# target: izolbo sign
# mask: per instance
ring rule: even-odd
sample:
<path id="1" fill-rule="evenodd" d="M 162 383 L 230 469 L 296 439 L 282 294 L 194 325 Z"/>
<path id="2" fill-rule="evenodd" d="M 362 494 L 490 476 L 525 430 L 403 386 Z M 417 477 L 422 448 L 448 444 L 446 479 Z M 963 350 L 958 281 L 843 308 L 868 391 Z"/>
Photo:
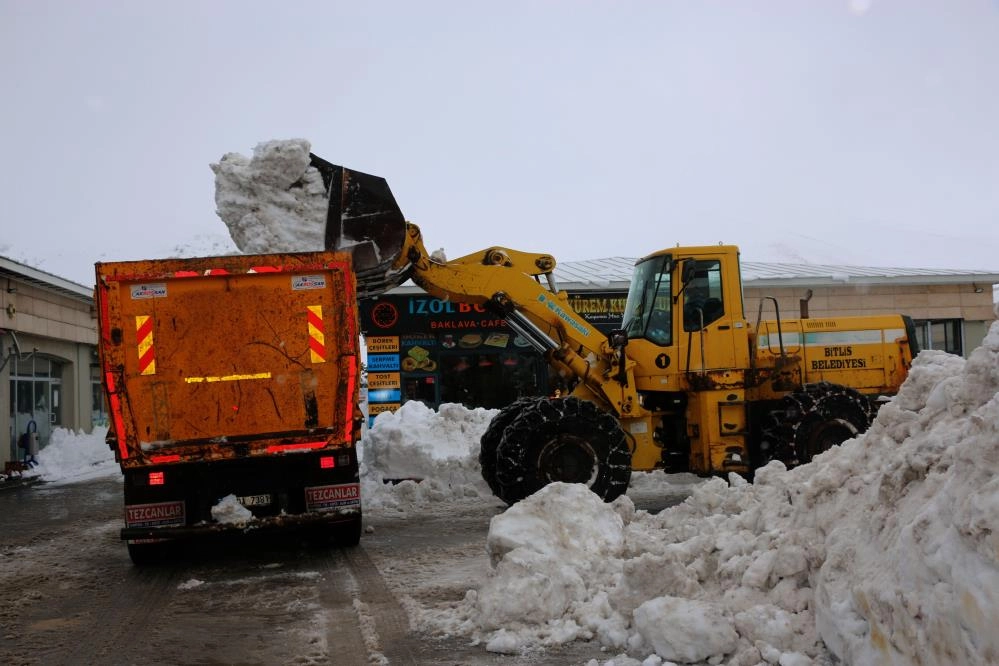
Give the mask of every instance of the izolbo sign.
<path id="1" fill-rule="evenodd" d="M 360 506 L 360 488 L 358 483 L 315 487 L 309 487 L 305 489 L 306 508 L 308 512 L 319 511 L 328 511 Z"/>

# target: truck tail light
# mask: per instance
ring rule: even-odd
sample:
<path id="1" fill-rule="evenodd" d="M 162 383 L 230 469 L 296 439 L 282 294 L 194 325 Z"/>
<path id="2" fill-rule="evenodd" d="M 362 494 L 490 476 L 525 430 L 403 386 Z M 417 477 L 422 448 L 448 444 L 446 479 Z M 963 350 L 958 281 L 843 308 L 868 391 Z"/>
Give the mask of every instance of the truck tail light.
<path id="1" fill-rule="evenodd" d="M 164 471 L 159 471 L 155 472 L 149 472 L 149 486 L 160 485 L 164 485 L 165 481 Z"/>
<path id="2" fill-rule="evenodd" d="M 334 456 L 321 456 L 320 459 L 320 467 L 323 469 L 331 469 L 336 467 L 336 462 Z"/>

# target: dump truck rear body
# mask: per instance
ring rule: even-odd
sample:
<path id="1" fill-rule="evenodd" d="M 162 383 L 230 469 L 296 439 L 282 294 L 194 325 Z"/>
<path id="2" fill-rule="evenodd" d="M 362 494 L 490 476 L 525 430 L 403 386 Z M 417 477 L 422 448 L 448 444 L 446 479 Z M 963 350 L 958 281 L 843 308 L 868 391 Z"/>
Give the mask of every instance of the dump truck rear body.
<path id="1" fill-rule="evenodd" d="M 111 419 L 108 439 L 125 476 L 125 528 L 121 531 L 135 559 L 142 545 L 209 532 L 299 527 L 335 533 L 355 543 L 359 537 L 361 509 L 356 445 L 363 420 L 358 401 L 360 361 L 354 274 L 347 253 L 317 252 L 104 263 L 96 264 L 101 367 Z M 235 519 L 224 511 L 223 499 L 236 508 Z"/>

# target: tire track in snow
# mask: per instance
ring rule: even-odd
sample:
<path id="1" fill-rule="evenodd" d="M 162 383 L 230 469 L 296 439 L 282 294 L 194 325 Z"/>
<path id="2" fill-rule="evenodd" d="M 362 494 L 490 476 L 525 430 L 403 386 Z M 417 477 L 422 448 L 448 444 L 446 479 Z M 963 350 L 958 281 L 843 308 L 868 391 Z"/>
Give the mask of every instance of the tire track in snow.
<path id="1" fill-rule="evenodd" d="M 341 551 L 353 577 L 354 587 L 352 605 L 361 628 L 361 636 L 368 651 L 370 663 L 380 665 L 418 664 L 415 654 L 419 652 L 419 643 L 413 637 L 410 631 L 408 616 L 398 600 L 388 587 L 368 553 L 360 545 Z"/>

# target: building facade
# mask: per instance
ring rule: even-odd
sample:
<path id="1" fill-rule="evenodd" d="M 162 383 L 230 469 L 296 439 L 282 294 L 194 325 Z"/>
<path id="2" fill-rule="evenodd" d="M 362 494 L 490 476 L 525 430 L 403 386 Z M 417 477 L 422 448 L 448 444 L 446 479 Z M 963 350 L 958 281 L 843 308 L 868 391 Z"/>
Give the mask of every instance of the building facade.
<path id="1" fill-rule="evenodd" d="M 4 394 L 2 401 L 6 408 L 0 411 L 0 432 L 7 432 L 7 441 L 0 448 L 0 459 L 8 469 L 9 463 L 23 461 L 26 449 L 17 445 L 25 435 L 36 437 L 39 449 L 47 444 L 53 430 L 58 427 L 87 432 L 105 420 L 97 363 L 97 329 L 91 289 L 0 256 L 0 389 Z"/>

